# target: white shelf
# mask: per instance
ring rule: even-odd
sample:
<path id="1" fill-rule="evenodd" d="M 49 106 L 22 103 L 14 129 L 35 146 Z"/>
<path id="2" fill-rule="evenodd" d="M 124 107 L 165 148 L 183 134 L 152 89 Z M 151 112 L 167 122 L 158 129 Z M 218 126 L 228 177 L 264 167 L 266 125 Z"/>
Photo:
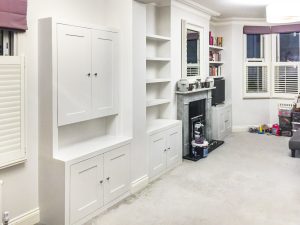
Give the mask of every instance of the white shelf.
<path id="1" fill-rule="evenodd" d="M 172 59 L 169 58 L 159 57 L 147 57 L 148 58 L 145 60 L 149 61 L 153 61 L 164 62 L 168 62 Z"/>
<path id="2" fill-rule="evenodd" d="M 93 155 L 94 154 L 102 154 L 105 152 L 124 144 L 131 141 L 132 137 L 120 136 L 116 136 L 106 135 L 101 137 L 89 139 L 85 141 L 82 141 L 78 143 L 74 143 L 71 145 L 65 146 L 60 148 L 58 152 L 54 156 L 55 159 L 65 162 L 67 162 L 83 157 L 88 157 Z"/>
<path id="3" fill-rule="evenodd" d="M 224 48 L 219 46 L 209 45 L 209 48 L 212 50 L 224 50 Z"/>
<path id="4" fill-rule="evenodd" d="M 216 89 L 216 87 L 213 87 L 209 88 L 200 88 L 190 91 L 182 92 L 180 91 L 176 91 L 176 95 L 177 94 L 185 95 L 194 93 L 207 91 L 211 90 Z"/>
<path id="5" fill-rule="evenodd" d="M 162 130 L 167 129 L 170 127 L 177 125 L 181 123 L 181 121 L 177 120 L 161 119 L 157 119 L 155 120 L 147 121 L 147 133 L 150 135 L 154 133 L 158 132 Z"/>
<path id="6" fill-rule="evenodd" d="M 209 61 L 209 64 L 217 64 L 220 65 L 225 63 L 222 61 Z"/>
<path id="7" fill-rule="evenodd" d="M 151 79 L 147 79 L 146 82 L 148 84 L 163 83 L 171 82 L 171 79 L 165 78 L 155 78 Z"/>
<path id="8" fill-rule="evenodd" d="M 148 34 L 146 37 L 147 40 L 162 41 L 170 41 L 171 39 L 172 38 L 164 36 L 158 35 L 152 35 Z"/>
<path id="9" fill-rule="evenodd" d="M 170 103 L 170 100 L 166 99 L 154 99 L 150 100 L 147 100 L 146 106 L 149 107 L 155 106 L 159 105 L 166 104 Z"/>
<path id="10" fill-rule="evenodd" d="M 210 76 L 208 77 L 217 78 L 224 78 L 224 76 Z"/>

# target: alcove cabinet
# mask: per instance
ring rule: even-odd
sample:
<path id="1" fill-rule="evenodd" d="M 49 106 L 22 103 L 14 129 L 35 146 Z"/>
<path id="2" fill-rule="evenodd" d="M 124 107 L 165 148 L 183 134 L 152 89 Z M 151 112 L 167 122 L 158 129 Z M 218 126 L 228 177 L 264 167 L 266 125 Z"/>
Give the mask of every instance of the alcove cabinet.
<path id="1" fill-rule="evenodd" d="M 118 73 L 116 65 L 118 64 L 117 54 L 118 48 L 118 33 L 108 31 L 94 30 L 82 27 L 59 24 L 57 26 L 57 60 L 58 82 L 58 124 L 59 126 L 105 116 L 116 114 L 118 110 L 118 88 L 114 86 Z"/>
<path id="2" fill-rule="evenodd" d="M 130 155 L 132 138 L 130 132 L 131 127 L 125 130 L 120 129 L 123 125 L 127 112 L 117 103 L 122 94 L 120 68 L 123 62 L 119 48 L 119 30 L 107 27 L 98 27 L 86 24 L 80 25 L 58 20 L 54 18 L 41 18 L 39 22 L 39 119 L 39 202 L 41 223 L 49 225 L 81 225 L 113 205 L 130 195 Z"/>

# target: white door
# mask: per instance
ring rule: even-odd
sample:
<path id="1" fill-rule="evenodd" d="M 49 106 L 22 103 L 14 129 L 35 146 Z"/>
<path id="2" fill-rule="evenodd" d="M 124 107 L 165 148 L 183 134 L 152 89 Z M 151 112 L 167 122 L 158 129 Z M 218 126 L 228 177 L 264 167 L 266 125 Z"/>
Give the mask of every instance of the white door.
<path id="1" fill-rule="evenodd" d="M 181 138 L 181 131 L 180 127 L 176 127 L 169 129 L 167 132 L 167 167 L 173 166 L 174 165 L 178 163 L 181 157 L 181 153 L 180 155 L 181 150 L 181 146 L 180 142 Z"/>
<path id="2" fill-rule="evenodd" d="M 166 168 L 166 153 L 167 149 L 166 144 L 166 137 L 165 132 L 160 132 L 162 133 L 155 134 L 151 136 L 150 137 L 150 145 L 149 143 L 150 149 L 150 176 L 152 177 L 158 175 L 163 172 Z"/>
<path id="3" fill-rule="evenodd" d="M 102 155 L 86 160 L 71 166 L 70 203 L 70 220 L 72 224 L 103 206 L 103 155 Z"/>
<path id="4" fill-rule="evenodd" d="M 62 125 L 82 121 L 87 119 L 91 112 L 91 33 L 89 29 L 58 24 L 57 27 L 57 33 L 58 37 L 57 42 L 57 53 L 58 59 L 57 63 L 58 75 L 58 125 Z"/>
<path id="5" fill-rule="evenodd" d="M 118 47 L 117 34 L 110 32 L 93 30 L 92 35 L 92 81 L 92 100 L 93 116 L 96 117 L 111 115 L 117 113 L 118 101 L 118 84 L 119 80 L 116 77 L 118 70 Z"/>
<path id="6" fill-rule="evenodd" d="M 104 183 L 105 181 L 104 188 L 104 203 L 106 204 L 117 198 L 129 190 L 130 168 L 129 159 L 130 145 L 126 145 L 111 151 L 104 154 Z"/>

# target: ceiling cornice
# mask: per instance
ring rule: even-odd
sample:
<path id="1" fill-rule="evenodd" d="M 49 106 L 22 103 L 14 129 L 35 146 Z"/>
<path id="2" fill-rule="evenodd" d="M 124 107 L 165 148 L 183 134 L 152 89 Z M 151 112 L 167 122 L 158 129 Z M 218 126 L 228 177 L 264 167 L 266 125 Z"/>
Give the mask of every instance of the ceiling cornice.
<path id="1" fill-rule="evenodd" d="M 176 1 L 186 5 L 193 8 L 194 9 L 206 14 L 210 15 L 208 16 L 212 16 L 216 17 L 222 15 L 219 12 L 215 11 L 203 6 L 197 2 L 193 0 L 176 0 Z"/>
<path id="2" fill-rule="evenodd" d="M 223 25 L 238 24 L 247 24 L 247 23 L 255 25 L 255 24 L 260 25 L 264 25 L 269 24 L 266 22 L 266 18 L 251 18 L 233 17 L 224 18 L 216 17 L 212 17 L 211 20 L 211 24 L 217 26 Z"/>

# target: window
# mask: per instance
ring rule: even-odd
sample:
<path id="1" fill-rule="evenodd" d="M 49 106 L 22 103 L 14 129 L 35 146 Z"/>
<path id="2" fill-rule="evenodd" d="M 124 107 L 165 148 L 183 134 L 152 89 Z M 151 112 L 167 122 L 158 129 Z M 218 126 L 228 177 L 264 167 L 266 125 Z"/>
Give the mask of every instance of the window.
<path id="1" fill-rule="evenodd" d="M 273 40 L 277 43 L 273 46 L 277 49 L 275 49 L 276 56 L 274 57 L 275 61 L 272 62 L 273 80 L 273 91 L 272 96 L 275 97 L 288 98 L 292 98 L 299 93 L 299 85 L 300 47 L 300 42 L 299 44 L 300 39 L 299 32 L 291 32 L 285 33 L 274 34 L 274 38 Z"/>
<path id="2" fill-rule="evenodd" d="M 299 62 L 299 57 L 300 53 L 299 48 L 299 32 L 295 32 L 291 33 L 282 33 L 277 35 L 277 61 L 282 62 Z"/>
<path id="3" fill-rule="evenodd" d="M 15 46 L 16 48 L 15 42 L 15 38 L 16 32 L 14 31 L 4 30 L 0 30 L 0 56 L 11 56 L 16 55 L 16 51 Z"/>
<path id="4" fill-rule="evenodd" d="M 248 61 L 261 61 L 264 57 L 264 36 L 260 34 L 248 34 L 246 35 L 247 43 L 247 57 Z"/>
<path id="5" fill-rule="evenodd" d="M 254 98 L 269 97 L 270 93 L 270 86 L 269 65 L 265 61 L 265 43 L 266 35 L 256 34 L 246 34 L 245 37 L 246 41 L 245 42 L 245 58 L 244 93 L 244 98 Z"/>

